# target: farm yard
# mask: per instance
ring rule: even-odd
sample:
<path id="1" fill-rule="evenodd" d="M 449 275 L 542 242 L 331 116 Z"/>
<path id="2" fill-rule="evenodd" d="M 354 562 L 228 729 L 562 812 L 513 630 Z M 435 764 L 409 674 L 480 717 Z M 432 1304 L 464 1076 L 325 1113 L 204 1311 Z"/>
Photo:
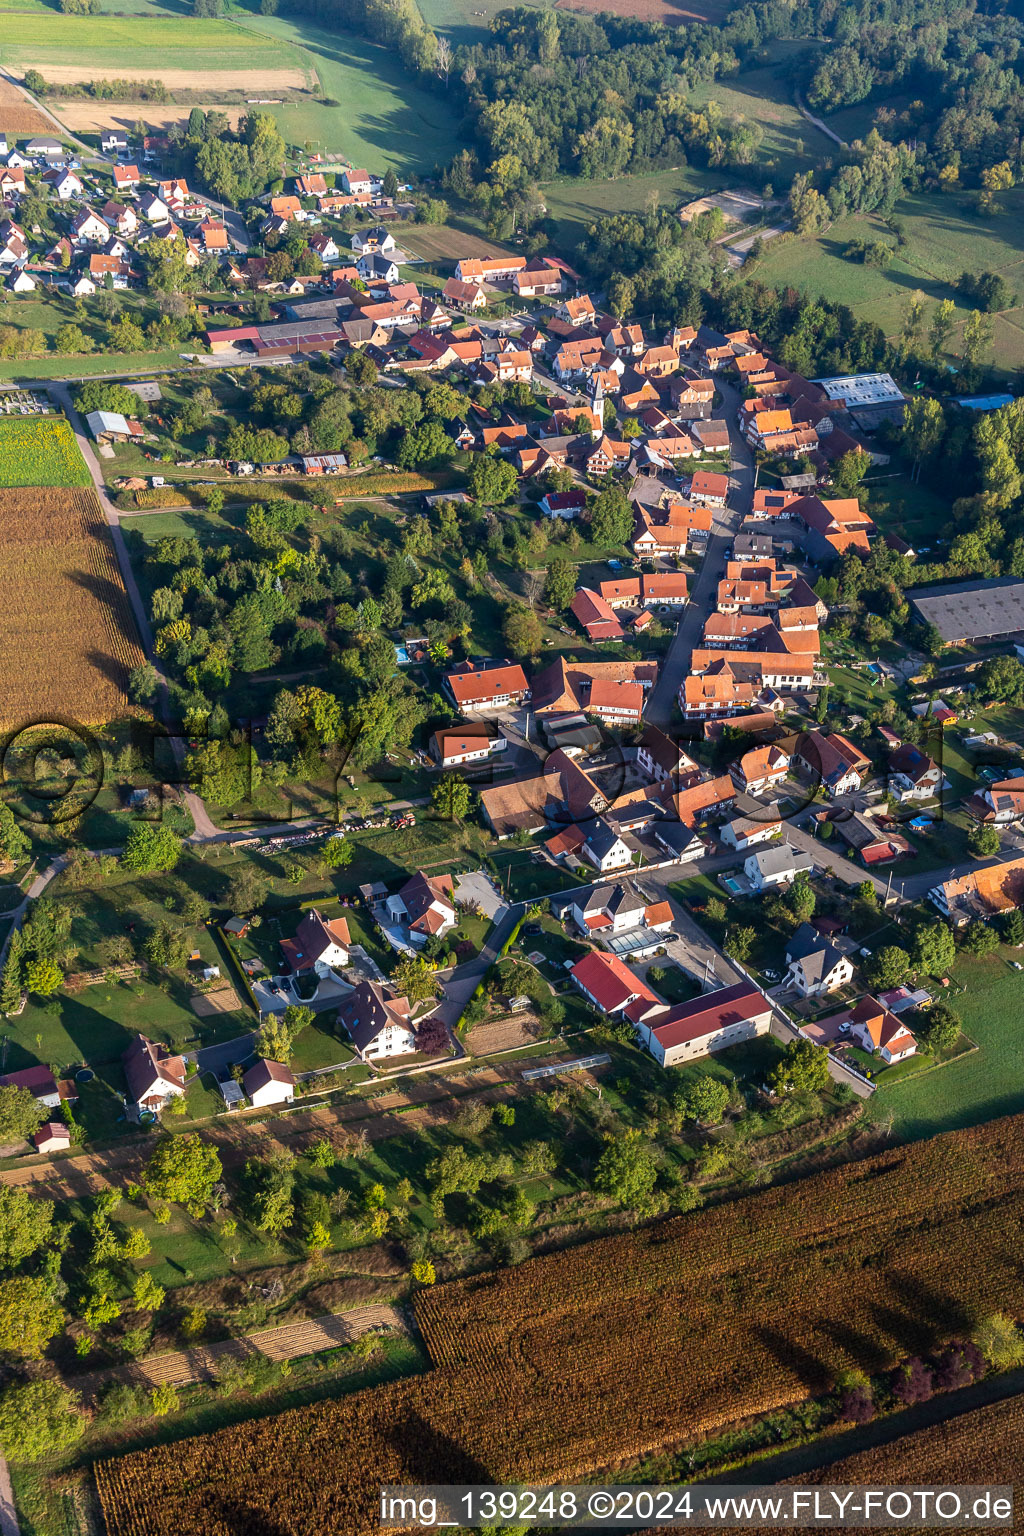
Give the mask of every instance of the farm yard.
<path id="1" fill-rule="evenodd" d="M 1000 1307 L 1018 1315 L 1024 1305 L 1021 1276 L 1004 1236 L 1024 1214 L 1024 1128 L 1013 1118 L 878 1155 L 760 1194 L 417 1294 L 417 1319 L 436 1369 L 420 1378 L 171 1446 L 155 1446 L 97 1466 L 97 1479 L 109 1536 L 228 1536 L 242 1518 L 254 1527 L 269 1516 L 299 1536 L 341 1523 L 354 1535 L 377 1529 L 376 1494 L 382 1483 L 486 1480 L 559 1481 L 802 1399 L 826 1389 L 842 1369 L 879 1370 L 957 1335 L 966 1316 Z M 622 1330 L 624 1314 L 643 1324 Z"/>

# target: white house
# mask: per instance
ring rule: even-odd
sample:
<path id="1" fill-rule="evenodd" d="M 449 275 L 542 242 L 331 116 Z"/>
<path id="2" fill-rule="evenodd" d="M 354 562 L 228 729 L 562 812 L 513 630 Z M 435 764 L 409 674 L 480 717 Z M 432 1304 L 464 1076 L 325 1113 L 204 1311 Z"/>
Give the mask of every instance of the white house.
<path id="1" fill-rule="evenodd" d="M 313 972 L 320 978 L 337 977 L 337 972 L 348 965 L 351 942 L 347 921 L 342 917 L 328 921 L 315 909 L 311 909 L 300 922 L 292 939 L 281 940 L 280 948 L 293 974 Z"/>
<path id="2" fill-rule="evenodd" d="M 462 726 L 442 729 L 433 734 L 430 744 L 430 755 L 442 769 L 453 769 L 470 763 L 483 761 L 508 749 L 508 739 L 499 731 L 482 722 L 466 722 Z"/>
<path id="3" fill-rule="evenodd" d="M 343 170 L 341 179 L 344 192 L 352 196 L 369 194 L 373 188 L 369 173 L 364 169 L 352 169 Z"/>
<path id="4" fill-rule="evenodd" d="M 742 814 L 732 819 L 723 826 L 720 837 L 724 843 L 741 851 L 770 841 L 779 835 L 782 825 L 780 816 L 774 808 L 765 807 L 760 813 Z"/>
<path id="5" fill-rule="evenodd" d="M 351 238 L 351 248 L 358 253 L 375 253 L 388 254 L 396 249 L 396 243 L 393 236 L 385 226 L 377 226 L 370 229 L 357 231 Z"/>
<path id="6" fill-rule="evenodd" d="M 808 923 L 802 923 L 787 943 L 785 953 L 787 967 L 785 984 L 805 998 L 824 995 L 849 984 L 853 977 L 853 965 L 848 955 L 844 954 L 836 945 L 821 935 Z"/>
<path id="7" fill-rule="evenodd" d="M 172 1098 L 183 1096 L 185 1090 L 185 1062 L 181 1056 L 171 1054 L 164 1045 L 150 1040 L 139 1033 L 122 1056 L 129 1101 L 134 1107 L 136 1115 L 148 1111 L 159 1115 Z"/>
<path id="8" fill-rule="evenodd" d="M 313 236 L 309 243 L 311 249 L 325 263 L 337 261 L 340 255 L 340 250 L 330 234 L 320 233 Z"/>
<path id="9" fill-rule="evenodd" d="M 110 237 L 110 229 L 103 219 L 91 209 L 84 207 L 75 215 L 71 225 L 71 233 L 73 240 L 80 244 L 92 243 L 105 244 Z"/>
<path id="10" fill-rule="evenodd" d="M 108 129 L 101 134 L 100 145 L 103 154 L 119 154 L 126 153 L 128 149 L 128 139 L 126 134 L 119 130 Z"/>
<path id="11" fill-rule="evenodd" d="M 166 223 L 170 217 L 170 211 L 166 202 L 154 193 L 150 192 L 143 195 L 140 205 L 143 216 L 150 224 L 159 225 Z"/>
<path id="12" fill-rule="evenodd" d="M 666 1068 L 698 1058 L 770 1032 L 772 1005 L 763 992 L 750 979 L 729 987 L 717 989 L 641 1021 L 637 1026 L 638 1036 L 658 1062 Z"/>
<path id="13" fill-rule="evenodd" d="M 867 1052 L 879 1055 L 887 1065 L 916 1054 L 916 1038 L 903 1021 L 871 996 L 864 996 L 847 1017 L 852 1038 Z"/>
<path id="14" fill-rule="evenodd" d="M 380 284 L 392 284 L 397 282 L 399 277 L 399 269 L 396 263 L 386 255 L 382 255 L 379 250 L 370 250 L 360 255 L 356 263 L 357 272 L 365 282 Z"/>
<path id="15" fill-rule="evenodd" d="M 596 884 L 572 896 L 568 911 L 577 928 L 589 937 L 605 940 L 627 932 L 634 934 L 640 928 L 649 929 L 652 935 L 664 937 L 671 928 L 673 919 L 671 905 L 666 901 L 650 903 L 628 880 L 613 884 Z"/>
<path id="16" fill-rule="evenodd" d="M 454 881 L 451 875 L 428 876 L 420 869 L 394 894 L 388 897 L 386 907 L 390 920 L 406 927 L 413 943 L 424 944 L 432 936 L 442 936 L 457 925 L 457 913 L 453 898 Z"/>
<path id="17" fill-rule="evenodd" d="M 68 1126 L 61 1122 L 49 1122 L 40 1126 L 33 1136 L 33 1140 L 35 1147 L 38 1152 L 47 1154 L 58 1151 L 68 1150 L 70 1146 L 70 1131 Z"/>
<path id="18" fill-rule="evenodd" d="M 242 1084 L 243 1091 L 255 1108 L 284 1103 L 291 1103 L 295 1096 L 295 1079 L 293 1073 L 281 1063 L 260 1057 L 243 1075 Z"/>
<path id="19" fill-rule="evenodd" d="M 37 285 L 35 280 L 25 269 L 16 269 L 11 273 L 6 282 L 5 286 L 7 290 L 16 293 L 27 293 L 35 291 Z"/>
<path id="20" fill-rule="evenodd" d="M 888 789 L 901 803 L 930 800 L 939 794 L 943 786 L 943 774 L 940 766 L 912 743 L 902 743 L 891 755 L 888 762 Z"/>
<path id="21" fill-rule="evenodd" d="M 769 745 L 752 749 L 730 766 L 730 773 L 738 788 L 752 794 L 761 794 L 777 786 L 787 775 L 790 763 L 789 755 L 778 746 Z"/>
<path id="22" fill-rule="evenodd" d="M 632 853 L 629 847 L 607 822 L 600 817 L 590 823 L 584 841 L 582 851 L 585 858 L 601 873 L 629 866 L 632 862 Z"/>
<path id="23" fill-rule="evenodd" d="M 39 1104 L 47 1108 L 58 1108 L 61 1102 L 61 1097 L 58 1084 L 50 1068 L 41 1064 L 0 1076 L 0 1087 L 13 1087 L 27 1090 L 32 1093 Z"/>
<path id="24" fill-rule="evenodd" d="M 96 285 L 86 273 L 80 273 L 72 279 L 69 285 L 69 290 L 75 297 L 90 296 L 96 293 Z"/>
<path id="25" fill-rule="evenodd" d="M 388 987 L 376 981 L 360 982 L 343 1001 L 338 1011 L 338 1022 L 347 1032 L 358 1055 L 365 1061 L 413 1053 L 416 1049 L 416 1035 L 408 999 L 397 995 Z"/>
<path id="26" fill-rule="evenodd" d="M 814 867 L 812 858 L 810 854 L 786 842 L 770 847 L 764 848 L 749 856 L 744 863 L 744 872 L 754 891 L 760 891 L 773 886 L 790 885 L 799 872 L 811 873 Z"/>
<path id="27" fill-rule="evenodd" d="M 46 183 L 53 187 L 59 200 L 67 201 L 83 194 L 83 184 L 79 178 L 74 172 L 67 169 L 60 169 L 46 173 L 43 179 Z"/>

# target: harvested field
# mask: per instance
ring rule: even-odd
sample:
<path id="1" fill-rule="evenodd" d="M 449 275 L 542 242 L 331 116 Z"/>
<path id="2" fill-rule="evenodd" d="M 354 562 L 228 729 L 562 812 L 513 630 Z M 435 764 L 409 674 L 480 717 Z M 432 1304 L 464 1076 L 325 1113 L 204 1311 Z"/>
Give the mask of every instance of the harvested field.
<path id="1" fill-rule="evenodd" d="M 482 258 L 499 258 L 508 254 L 507 250 L 482 237 L 446 226 L 418 225 L 403 233 L 401 243 L 411 253 L 429 261 L 450 261 L 454 263 L 464 256 Z"/>
<path id="2" fill-rule="evenodd" d="M 133 103 L 118 103 L 94 101 L 68 101 L 61 99 L 53 102 L 54 113 L 71 132 L 100 132 L 109 128 L 129 131 L 140 118 L 155 130 L 166 129 L 175 124 L 186 123 L 192 109 L 191 105 L 176 106 L 171 104 Z M 205 112 L 214 109 L 225 114 L 233 128 L 237 127 L 238 121 L 250 109 L 240 106 L 225 106 L 217 101 L 196 102 Z"/>
<path id="3" fill-rule="evenodd" d="M 0 120 L 8 134 L 33 134 L 52 130 L 52 125 L 45 115 L 25 97 L 20 89 L 6 78 L 0 77 Z"/>
<path id="4" fill-rule="evenodd" d="M 227 986 L 208 993 L 195 995 L 190 999 L 193 1012 L 200 1018 L 212 1017 L 224 1013 L 239 1012 L 242 1008 L 242 1001 L 233 987 Z"/>
<path id="5" fill-rule="evenodd" d="M 696 22 L 722 23 L 729 8 L 727 0 L 673 0 L 556 0 L 556 8 L 584 11 L 598 13 L 604 11 L 620 16 L 660 22 L 667 26 L 673 26 Z"/>
<path id="6" fill-rule="evenodd" d="M 362 1536 L 378 1529 L 378 1489 L 385 1483 L 562 1482 L 805 1400 L 827 1389 L 842 1369 L 878 1371 L 960 1335 L 977 1315 L 996 1310 L 1024 1316 L 1024 1280 L 1015 1243 L 1006 1239 L 1024 1222 L 1024 1116 L 1014 1116 L 844 1165 L 793 1184 L 421 1292 L 416 1297 L 417 1320 L 435 1368 L 427 1375 L 101 1463 L 95 1470 L 109 1536 L 231 1536 L 244 1529 L 313 1536 L 327 1530 Z"/>
<path id="7" fill-rule="evenodd" d="M 168 67 L 146 56 L 140 60 L 140 69 L 144 69 L 146 79 L 158 79 L 170 90 L 216 94 L 218 90 L 240 91 L 252 96 L 273 96 L 290 89 L 302 89 L 307 83 L 306 72 L 299 68 L 234 69 L 230 68 L 184 68 Z M 48 83 L 63 85 L 95 80 L 122 79 L 125 74 L 124 68 L 96 63 L 59 65 L 47 63 L 40 69 Z M 152 115 L 148 102 L 143 110 L 147 122 Z M 111 103 L 124 112 L 128 110 L 123 104 Z"/>
<path id="8" fill-rule="evenodd" d="M 67 715 L 85 724 L 104 723 L 125 712 L 128 706 L 126 688 L 128 671 L 144 659 L 137 639 L 132 614 L 98 498 L 93 490 L 36 487 L 0 490 L 0 585 L 6 597 L 0 608 L 0 723 L 7 726 Z"/>

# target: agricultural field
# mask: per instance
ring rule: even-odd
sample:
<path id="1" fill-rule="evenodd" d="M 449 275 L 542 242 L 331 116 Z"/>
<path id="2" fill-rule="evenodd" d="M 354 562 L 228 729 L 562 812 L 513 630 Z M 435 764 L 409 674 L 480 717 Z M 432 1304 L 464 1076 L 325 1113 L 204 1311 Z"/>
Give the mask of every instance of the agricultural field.
<path id="1" fill-rule="evenodd" d="M 847 260 L 842 253 L 852 239 L 886 240 L 895 245 L 895 237 L 881 220 L 871 215 L 852 215 L 838 221 L 819 237 L 787 240 L 771 247 L 750 273 L 768 284 L 786 284 L 848 304 L 859 317 L 877 321 L 890 336 L 898 331 L 905 299 L 917 289 L 926 296 L 925 327 L 935 303 L 947 297 L 958 301 L 958 323 L 947 344 L 947 354 L 955 358 L 968 307 L 951 286 L 963 270 L 999 272 L 1024 299 L 1024 191 L 1016 188 L 1001 199 L 1003 209 L 988 219 L 973 215 L 958 195 L 920 194 L 904 199 L 895 211 L 905 228 L 906 244 L 898 249 L 890 266 L 883 270 Z M 994 316 L 993 362 L 1000 370 L 1011 371 L 1024 362 L 1024 308 L 1019 307 Z"/>
<path id="2" fill-rule="evenodd" d="M 920 1486 L 986 1485 L 1004 1486 L 1009 1472 L 1019 1467 L 1024 1459 L 1024 1398 L 1017 1396 L 987 1405 L 889 1441 L 882 1445 L 832 1461 L 819 1469 L 785 1481 L 812 1484 L 878 1486 L 897 1483 Z M 882 1536 L 893 1536 L 880 1528 Z"/>
<path id="3" fill-rule="evenodd" d="M 6 596 L 0 612 L 0 652 L 5 660 L 0 715 L 7 726 L 69 714 L 85 724 L 103 723 L 126 711 L 128 671 L 143 661 L 128 600 L 99 502 L 93 490 L 44 487 L 0 490 L 0 581 Z"/>
<path id="4" fill-rule="evenodd" d="M 109 1536 L 228 1536 L 243 1522 L 256 1529 L 269 1519 L 298 1536 L 336 1527 L 358 1536 L 376 1529 L 376 1498 L 382 1482 L 561 1481 L 819 1394 L 846 1368 L 875 1372 L 953 1336 L 979 1311 L 1024 1309 L 1024 1280 L 1005 1236 L 1024 1216 L 1024 1124 L 1015 1117 L 878 1155 L 761 1194 L 419 1293 L 416 1317 L 436 1369 L 419 1379 L 167 1447 L 155 1447 L 99 1464 L 96 1474 Z"/>
<path id="5" fill-rule="evenodd" d="M 21 91 L 7 79 L 0 77 L 0 120 L 4 122 L 6 132 L 11 135 L 28 135 L 49 131 L 52 125 L 42 112 L 24 97 Z M 48 14 L 53 15 L 52 8 L 46 7 Z"/>
<path id="6" fill-rule="evenodd" d="M 92 482 L 69 423 L 63 416 L 36 417 L 8 417 L 0 421 L 0 487 L 88 487 Z"/>
<path id="7" fill-rule="evenodd" d="M 32 14 L 9 14 L 3 21 L 0 63 L 23 70 L 33 66 L 47 78 L 71 80 L 117 76 L 143 78 L 156 77 L 166 70 L 188 70 L 192 89 L 202 89 L 203 69 L 247 73 L 253 89 L 268 81 L 267 72 L 303 66 L 287 43 L 277 42 L 225 20 L 211 20 L 209 26 L 198 28 L 189 17 L 69 16 L 50 11 L 44 28 Z"/>
<path id="8" fill-rule="evenodd" d="M 399 238 L 404 249 L 428 262 L 439 262 L 453 265 L 460 257 L 499 258 L 507 254 L 506 249 L 479 235 L 449 226 L 412 225 L 402 230 Z"/>

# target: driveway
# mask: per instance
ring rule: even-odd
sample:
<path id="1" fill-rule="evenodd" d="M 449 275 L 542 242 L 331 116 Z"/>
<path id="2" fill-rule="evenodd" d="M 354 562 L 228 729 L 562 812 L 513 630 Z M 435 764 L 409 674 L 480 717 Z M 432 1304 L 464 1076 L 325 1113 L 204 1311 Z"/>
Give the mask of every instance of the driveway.
<path id="1" fill-rule="evenodd" d="M 461 876 L 457 879 L 454 892 L 456 901 L 479 907 L 487 918 L 499 923 L 508 910 L 508 905 L 491 878 L 482 871 L 475 871 Z"/>
<path id="2" fill-rule="evenodd" d="M 219 1078 L 229 1074 L 230 1065 L 247 1061 L 255 1052 L 256 1036 L 253 1032 L 231 1040 L 200 1049 L 195 1055 L 196 1066 L 201 1073 L 210 1072 Z"/>

